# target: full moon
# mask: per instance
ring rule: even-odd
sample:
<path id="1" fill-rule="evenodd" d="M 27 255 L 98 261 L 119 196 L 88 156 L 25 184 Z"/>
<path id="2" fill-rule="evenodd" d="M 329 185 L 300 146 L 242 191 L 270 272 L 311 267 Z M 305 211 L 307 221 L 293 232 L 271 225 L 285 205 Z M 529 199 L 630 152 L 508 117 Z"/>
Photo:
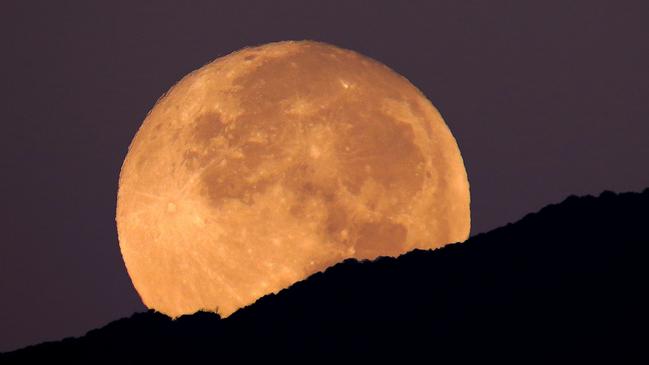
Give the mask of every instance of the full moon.
<path id="1" fill-rule="evenodd" d="M 347 258 L 373 259 L 379 256 L 396 256 L 416 248 L 428 249 L 468 239 L 470 228 L 470 205 L 469 182 L 457 143 L 438 111 L 414 85 L 385 65 L 355 52 L 315 41 L 287 41 L 246 48 L 217 59 L 184 77 L 156 102 L 133 139 L 120 172 L 117 200 L 116 221 L 121 252 L 133 284 L 146 306 L 173 317 L 202 310 L 215 311 L 225 317 L 264 295 L 275 292 Z"/>

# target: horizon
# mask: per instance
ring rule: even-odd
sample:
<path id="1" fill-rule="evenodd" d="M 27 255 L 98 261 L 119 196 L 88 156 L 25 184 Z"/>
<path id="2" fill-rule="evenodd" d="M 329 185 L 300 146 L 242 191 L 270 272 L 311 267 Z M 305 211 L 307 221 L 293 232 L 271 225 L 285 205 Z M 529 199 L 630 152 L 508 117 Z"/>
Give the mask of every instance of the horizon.
<path id="1" fill-rule="evenodd" d="M 631 191 L 617 192 L 606 189 L 598 194 L 577 195 L 571 194 L 557 202 L 551 203 L 538 210 L 527 213 L 515 220 L 504 224 L 486 232 L 482 232 L 463 241 L 455 242 L 450 242 L 442 246 L 428 249 L 415 248 L 397 256 L 380 256 L 373 259 L 363 259 L 349 258 L 336 263 L 308 276 L 307 277 L 273 293 L 267 294 L 259 298 L 253 303 L 243 307 L 229 315 L 225 316 L 218 312 L 207 308 L 200 309 L 193 313 L 183 314 L 176 317 L 172 317 L 152 308 L 145 308 L 119 318 L 112 319 L 94 328 L 89 328 L 80 334 L 47 340 L 17 348 L 0 351 L 1 354 L 32 348 L 44 344 L 56 344 L 62 341 L 82 338 L 92 332 L 103 329 L 114 322 L 131 319 L 143 314 L 152 314 L 161 316 L 174 322 L 201 314 L 216 315 L 218 320 L 226 320 L 232 317 L 237 317 L 237 313 L 248 312 L 256 307 L 257 303 L 271 300 L 284 292 L 290 292 L 295 285 L 301 286 L 306 282 L 311 282 L 313 277 L 324 274 L 339 267 L 348 267 L 351 263 L 364 265 L 375 263 L 398 262 L 402 257 L 416 255 L 420 252 L 436 252 L 454 245 L 463 245 L 469 241 L 490 236 L 496 232 L 519 224 L 522 220 L 537 216 L 549 208 L 560 207 L 572 199 L 582 200 L 590 198 L 603 199 L 612 196 L 616 197 L 624 195 L 649 195 L 649 185 L 647 187 L 638 191 Z"/>
<path id="2" fill-rule="evenodd" d="M 225 318 L 212 311 L 202 310 L 173 319 L 153 309 L 132 314 L 90 330 L 82 337 L 61 339 L 3 354 L 7 360 L 48 358 L 75 355 L 103 362 L 113 358 L 148 356 L 167 361 L 171 355 L 187 359 L 187 350 L 195 351 L 191 358 L 217 352 L 226 358 L 238 354 L 238 347 L 261 345 L 260 341 L 269 341 L 263 334 L 251 335 L 268 326 L 277 336 L 298 339 L 313 325 L 311 335 L 319 336 L 327 344 L 331 329 L 326 323 L 355 326 L 372 323 L 383 326 L 403 326 L 413 320 L 419 322 L 422 315 L 428 321 L 450 317 L 459 322 L 437 330 L 441 340 L 455 346 L 451 329 L 460 324 L 467 331 L 488 331 L 496 338 L 510 338 L 511 332 L 503 329 L 494 331 L 480 326 L 495 320 L 506 328 L 521 326 L 539 341 L 520 340 L 529 337 L 513 332 L 523 348 L 534 349 L 541 345 L 545 352 L 554 341 L 540 341 L 550 335 L 574 343 L 571 331 L 581 331 L 579 323 L 592 321 L 591 315 L 598 312 L 603 316 L 583 336 L 568 353 L 583 355 L 580 351 L 598 341 L 624 349 L 628 343 L 621 331 L 644 307 L 640 298 L 629 307 L 626 298 L 640 295 L 647 247 L 638 243 L 646 238 L 640 214 L 649 204 L 649 186 L 641 192 L 603 192 L 596 196 L 570 196 L 537 212 L 527 214 L 518 221 L 464 241 L 433 249 L 416 249 L 396 257 L 383 256 L 373 260 L 347 259 L 275 293 L 261 297 L 254 303 Z M 494 298 L 482 295 L 485 289 L 494 290 L 507 300 L 497 300 L 500 315 L 491 319 L 478 315 Z M 400 321 L 379 318 L 387 309 L 399 307 L 395 314 Z M 295 352 L 294 347 L 281 347 L 282 339 L 267 345 L 278 351 Z M 157 351 L 154 355 L 146 350 L 168 342 L 176 348 Z M 115 352 L 107 357 L 94 357 L 102 348 L 116 348 Z M 198 345 L 231 338 L 225 347 Z M 473 307 L 459 306 L 470 298 L 483 298 Z M 522 284 L 535 290 L 530 298 L 517 287 Z M 555 325 L 565 323 L 569 333 L 557 334 Z M 597 298 L 605 298 L 580 312 L 575 310 Z M 359 352 L 334 346 L 336 352 L 352 355 Z M 532 311 L 535 315 L 522 320 L 516 313 Z M 518 260 L 530 260 L 528 268 L 521 271 Z M 601 335 L 615 333 L 615 341 L 603 340 Z M 313 342 L 307 341 L 300 345 L 317 350 Z M 405 337 L 417 337 L 422 328 Z M 412 343 L 408 340 L 401 339 L 398 346 Z M 474 344 L 488 348 L 490 341 Z M 561 306 L 547 306 L 558 300 Z M 437 275 L 445 280 L 429 280 Z M 419 314 L 410 313 L 403 308 L 409 308 Z M 446 299 L 457 304 L 447 306 Z M 620 319 L 622 308 L 626 314 Z M 132 343 L 135 338 L 143 341 Z"/>

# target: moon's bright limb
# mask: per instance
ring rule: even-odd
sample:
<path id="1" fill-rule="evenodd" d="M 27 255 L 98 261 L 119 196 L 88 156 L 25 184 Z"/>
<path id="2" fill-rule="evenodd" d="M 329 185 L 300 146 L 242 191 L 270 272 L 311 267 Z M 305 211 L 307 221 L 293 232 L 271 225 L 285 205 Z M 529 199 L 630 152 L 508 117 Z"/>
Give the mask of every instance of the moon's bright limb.
<path id="1" fill-rule="evenodd" d="M 218 59 L 187 75 L 163 96 L 147 116 L 129 148 L 120 176 L 116 218 L 121 251 L 134 285 L 146 306 L 175 317 L 202 309 L 215 310 L 226 316 L 264 295 L 286 287 L 345 258 L 374 258 L 381 255 L 397 255 L 416 248 L 432 248 L 468 238 L 470 228 L 469 187 L 463 161 L 455 140 L 437 110 L 414 85 L 385 66 L 355 52 L 312 41 L 274 43 L 252 48 L 247 48 Z"/>

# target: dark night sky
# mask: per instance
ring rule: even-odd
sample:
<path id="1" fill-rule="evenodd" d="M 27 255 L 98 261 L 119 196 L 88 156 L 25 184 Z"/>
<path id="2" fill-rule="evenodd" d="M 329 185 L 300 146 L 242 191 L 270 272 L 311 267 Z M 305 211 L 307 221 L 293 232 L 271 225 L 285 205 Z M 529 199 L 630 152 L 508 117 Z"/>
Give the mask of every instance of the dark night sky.
<path id="1" fill-rule="evenodd" d="M 109 1 L 46 2 L 4 1 L 0 7 L 0 33 L 2 80 L 0 87 L 0 156 L 2 202 L 0 260 L 0 351 L 83 333 L 110 321 L 144 309 L 128 277 L 119 250 L 114 219 L 118 174 L 130 141 L 153 103 L 182 76 L 215 58 L 246 46 L 287 39 L 313 39 L 352 49 L 385 63 L 419 87 L 442 113 L 460 145 L 471 183 L 473 234 L 492 229 L 572 194 L 598 193 L 603 190 L 637 191 L 649 185 L 649 20 L 649 3 L 642 1 L 397 1 L 384 5 L 377 1 L 227 1 Z"/>

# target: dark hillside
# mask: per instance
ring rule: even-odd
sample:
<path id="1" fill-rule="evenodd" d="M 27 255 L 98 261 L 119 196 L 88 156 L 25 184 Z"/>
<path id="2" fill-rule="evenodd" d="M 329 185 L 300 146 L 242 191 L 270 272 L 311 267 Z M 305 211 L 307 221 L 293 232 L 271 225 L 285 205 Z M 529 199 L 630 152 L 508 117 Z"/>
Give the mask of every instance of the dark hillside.
<path id="1" fill-rule="evenodd" d="M 376 359 L 425 357 L 428 361 L 497 358 L 526 363 L 543 359 L 555 362 L 611 359 L 617 362 L 644 354 L 645 343 L 649 257 L 649 188 L 641 193 L 615 194 L 607 191 L 598 197 L 570 197 L 561 203 L 549 206 L 514 223 L 434 251 L 414 251 L 397 258 L 383 258 L 370 262 L 345 261 L 273 295 L 269 295 L 223 320 L 214 314 L 200 313 L 173 321 L 151 311 L 116 321 L 83 337 L 33 346 L 0 356 L 0 363 L 76 362 L 81 363 L 181 363 L 189 362 L 214 363 L 245 362 L 249 360 L 275 361 L 303 357 L 313 363 L 329 358 L 344 362 L 349 356 Z"/>

